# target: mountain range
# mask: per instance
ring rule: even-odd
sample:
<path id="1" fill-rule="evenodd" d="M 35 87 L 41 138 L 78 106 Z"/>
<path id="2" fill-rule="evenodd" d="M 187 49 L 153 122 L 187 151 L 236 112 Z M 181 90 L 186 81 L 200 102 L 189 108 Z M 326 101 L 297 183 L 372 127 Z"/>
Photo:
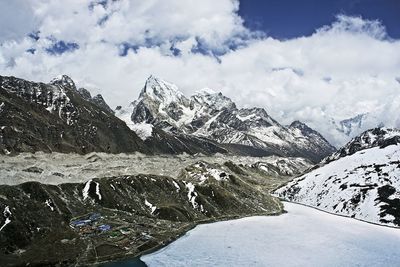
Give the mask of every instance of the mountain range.
<path id="1" fill-rule="evenodd" d="M 295 120 L 290 126 L 283 126 L 269 116 L 264 108 L 238 108 L 232 100 L 222 94 L 207 90 L 203 90 L 188 98 L 175 85 L 152 76 L 147 79 L 138 99 L 132 102 L 128 107 L 112 110 L 100 94 L 92 97 L 89 91 L 83 88 L 78 88 L 70 77 L 63 75 L 47 84 L 27 81 L 19 78 L 0 76 L 0 153 L 47 151 L 86 153 L 94 151 L 116 153 L 137 151 L 150 154 L 159 153 L 175 154 L 184 152 L 191 154 L 201 153 L 205 154 L 224 153 L 257 156 L 271 155 L 303 157 L 317 162 L 336 150 L 320 134 L 303 123 Z"/>
<path id="2" fill-rule="evenodd" d="M 187 136 L 207 139 L 216 142 L 231 152 L 262 156 L 274 154 L 282 156 L 301 156 L 312 160 L 316 162 L 335 151 L 334 147 L 317 132 L 298 120 L 288 126 L 284 126 L 269 116 L 264 108 L 238 108 L 232 100 L 221 93 L 215 92 L 209 89 L 204 89 L 189 97 L 180 92 L 177 86 L 151 75 L 147 80 L 137 100 L 133 101 L 128 107 L 118 109 L 115 114 L 124 121 L 145 140 L 155 138 L 150 129 L 158 128 L 174 136 Z"/>

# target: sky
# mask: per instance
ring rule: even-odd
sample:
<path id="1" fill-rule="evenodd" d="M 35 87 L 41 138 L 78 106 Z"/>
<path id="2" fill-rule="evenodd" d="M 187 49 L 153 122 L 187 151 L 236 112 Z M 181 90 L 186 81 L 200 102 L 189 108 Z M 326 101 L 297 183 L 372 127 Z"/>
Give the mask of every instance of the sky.
<path id="1" fill-rule="evenodd" d="M 221 92 L 236 102 L 239 107 L 263 107 L 273 117 L 283 124 L 288 124 L 294 120 L 301 120 L 319 131 L 336 145 L 344 143 L 344 139 L 332 130 L 335 122 L 366 113 L 370 114 L 367 126 L 372 127 L 382 124 L 391 127 L 400 127 L 400 32 L 400 1 L 378 0 L 296 1 L 280 0 L 252 1 L 222 0 L 146 0 L 70 0 L 60 1 L 38 0 L 0 0 L 0 66 L 0 75 L 11 75 L 31 80 L 47 82 L 61 74 L 67 74 L 80 86 L 89 89 L 93 94 L 101 93 L 111 107 L 123 106 L 136 99 L 147 77 L 151 74 L 176 84 L 182 92 L 189 95 L 205 87 Z"/>
<path id="2" fill-rule="evenodd" d="M 301 36 L 311 35 L 316 29 L 334 22 L 337 14 L 344 14 L 348 16 L 361 16 L 365 19 L 374 20 L 379 20 L 386 28 L 387 34 L 393 38 L 400 38 L 400 1 L 396 0 L 303 0 L 299 1 L 289 0 L 245 0 L 240 2 L 240 7 L 238 14 L 245 20 L 244 25 L 249 28 L 261 30 L 273 37 L 283 39 L 295 38 Z"/>

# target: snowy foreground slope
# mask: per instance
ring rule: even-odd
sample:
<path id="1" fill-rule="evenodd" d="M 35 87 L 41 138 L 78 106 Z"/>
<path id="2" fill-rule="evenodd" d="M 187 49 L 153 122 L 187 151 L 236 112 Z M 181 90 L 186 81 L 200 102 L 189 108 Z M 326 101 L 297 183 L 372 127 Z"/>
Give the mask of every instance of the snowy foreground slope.
<path id="1" fill-rule="evenodd" d="M 276 196 L 292 201 L 312 206 L 327 211 L 375 223 L 392 226 L 400 226 L 400 131 L 378 128 L 366 132 L 354 139 L 330 157 L 325 159 L 322 166 L 292 181 L 275 191 Z"/>
<path id="2" fill-rule="evenodd" d="M 397 266 L 400 261 L 400 230 L 387 228 L 333 215 L 300 205 L 291 203 L 284 203 L 287 213 L 279 216 L 259 217 L 253 217 L 198 226 L 183 237 L 158 252 L 140 257 L 147 265 L 152 266 L 386 266 Z"/>

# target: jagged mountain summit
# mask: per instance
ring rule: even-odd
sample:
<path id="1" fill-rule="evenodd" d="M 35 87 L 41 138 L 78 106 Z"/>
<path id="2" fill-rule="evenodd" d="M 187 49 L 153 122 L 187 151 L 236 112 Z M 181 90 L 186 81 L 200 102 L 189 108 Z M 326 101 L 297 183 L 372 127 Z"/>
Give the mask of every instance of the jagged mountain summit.
<path id="1" fill-rule="evenodd" d="M 277 196 L 292 201 L 316 207 L 323 210 L 375 223 L 400 227 L 400 130 L 381 128 L 376 128 L 367 131 L 353 139 L 331 156 L 323 160 L 319 167 L 292 181 L 275 192 Z"/>
<path id="2" fill-rule="evenodd" d="M 244 153 L 256 155 L 266 155 L 275 154 L 285 156 L 300 156 L 311 159 L 316 162 L 336 150 L 318 133 L 301 122 L 294 122 L 289 127 L 285 127 L 269 116 L 265 109 L 259 108 L 238 108 L 232 100 L 220 93 L 215 92 L 209 89 L 199 91 L 189 98 L 179 91 L 176 85 L 165 81 L 154 76 L 149 76 L 137 100 L 133 101 L 128 108 L 120 109 L 116 115 L 126 122 L 133 130 L 156 127 L 174 135 L 184 135 L 209 139 L 221 144 L 229 150 L 238 153 Z M 145 138 L 150 138 L 152 134 L 148 130 Z"/>
<path id="3" fill-rule="evenodd" d="M 78 91 L 79 94 L 86 100 L 105 110 L 110 113 L 114 113 L 114 112 L 108 105 L 100 93 L 92 97 L 90 93 L 87 89 L 83 88 L 79 88 Z"/>
<path id="4" fill-rule="evenodd" d="M 335 146 L 339 148 L 343 146 L 353 138 L 358 136 L 367 130 L 377 127 L 383 127 L 387 126 L 382 122 L 382 118 L 375 112 L 368 113 L 361 113 L 345 119 L 335 119 L 331 117 L 326 117 L 324 122 L 327 122 L 326 129 L 329 129 L 325 133 L 328 140 Z M 393 127 L 397 124 L 389 124 Z"/>
<path id="5" fill-rule="evenodd" d="M 331 155 L 324 159 L 321 163 L 327 163 L 334 160 L 353 154 L 361 150 L 370 148 L 377 147 L 385 148 L 386 146 L 400 143 L 400 131 L 397 129 L 390 129 L 382 127 L 368 130 L 359 135 L 354 138 L 344 146 Z"/>

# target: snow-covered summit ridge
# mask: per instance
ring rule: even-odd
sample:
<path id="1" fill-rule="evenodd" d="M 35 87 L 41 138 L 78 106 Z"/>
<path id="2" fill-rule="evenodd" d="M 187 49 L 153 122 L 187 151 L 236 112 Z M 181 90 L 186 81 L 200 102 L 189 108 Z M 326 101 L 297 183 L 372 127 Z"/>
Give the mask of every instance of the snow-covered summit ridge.
<path id="1" fill-rule="evenodd" d="M 382 127 L 368 130 L 364 132 L 358 136 L 354 138 L 344 146 L 334 153 L 323 160 L 322 163 L 327 163 L 334 160 L 350 155 L 362 150 L 374 147 L 384 147 L 393 144 L 400 144 L 400 130 Z"/>
<path id="2" fill-rule="evenodd" d="M 172 102 L 179 102 L 183 98 L 185 98 L 183 94 L 179 91 L 177 86 L 171 83 L 154 76 L 155 75 L 150 75 L 146 81 L 144 86 L 141 92 L 140 91 L 139 99 L 142 98 L 149 97 L 154 100 L 161 102 L 165 104 L 168 104 Z"/>
<path id="3" fill-rule="evenodd" d="M 76 90 L 76 86 L 73 80 L 69 76 L 65 75 L 60 75 L 54 78 L 50 81 L 50 84 L 54 85 L 58 85 L 69 88 L 75 90 Z"/>
<path id="4" fill-rule="evenodd" d="M 228 109 L 235 109 L 236 107 L 235 103 L 229 98 L 225 96 L 220 92 L 217 92 L 213 90 L 208 88 L 201 89 L 203 90 L 198 91 L 192 96 L 190 98 L 192 106 L 198 105 L 207 107 L 216 110 L 221 110 L 225 108 Z"/>

